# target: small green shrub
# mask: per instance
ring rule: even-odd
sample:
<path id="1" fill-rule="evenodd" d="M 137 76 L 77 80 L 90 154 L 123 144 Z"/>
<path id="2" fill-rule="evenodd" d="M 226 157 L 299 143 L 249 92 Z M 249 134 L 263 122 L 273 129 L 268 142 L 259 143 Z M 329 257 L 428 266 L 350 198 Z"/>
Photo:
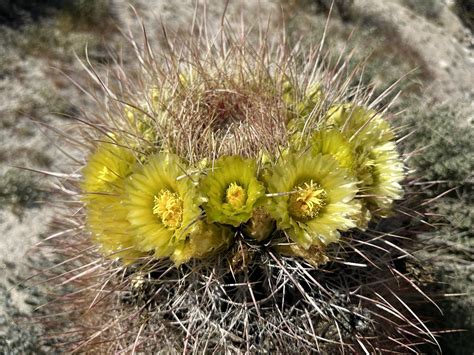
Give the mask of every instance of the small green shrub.
<path id="1" fill-rule="evenodd" d="M 428 258 L 432 260 L 439 283 L 434 294 L 464 294 L 468 295 L 442 299 L 438 302 L 444 313 L 444 317 L 435 321 L 440 329 L 452 329 L 474 331 L 474 321 L 472 310 L 474 306 L 472 268 L 474 244 L 473 228 L 474 224 L 474 202 L 472 173 L 474 169 L 474 133 L 472 129 L 472 110 L 457 104 L 439 106 L 431 109 L 425 107 L 421 109 L 407 114 L 404 120 L 415 132 L 405 140 L 404 149 L 406 153 L 419 151 L 410 161 L 410 166 L 416 170 L 415 175 L 426 182 L 428 187 L 425 191 L 428 199 L 434 200 L 428 207 L 431 214 L 430 223 L 438 224 L 439 229 L 428 235 L 421 236 L 431 246 Z M 439 341 L 444 352 L 448 354 L 470 354 L 474 346 L 474 340 L 463 332 L 446 333 Z"/>
<path id="2" fill-rule="evenodd" d="M 0 176 L 0 207 L 11 205 L 14 207 L 24 207 L 28 208 L 37 206 L 40 201 L 46 197 L 45 191 L 40 188 L 37 178 L 33 174 L 26 171 L 12 169 L 7 171 L 4 175 Z"/>
<path id="3" fill-rule="evenodd" d="M 59 14 L 61 20 L 67 24 L 68 22 L 75 30 L 90 30 L 91 28 L 98 29 L 102 29 L 111 24 L 110 22 L 112 17 L 111 10 L 111 0 L 74 0 L 66 2 L 66 5 L 61 10 Z"/>
<path id="4" fill-rule="evenodd" d="M 24 310 L 19 310 L 17 301 L 10 291 L 8 285 L 0 284 L 0 354 L 9 354 L 13 355 L 20 354 L 37 354 L 39 355 L 51 353 L 47 351 L 46 342 L 41 339 L 41 325 L 33 323 L 25 318 Z M 27 303 L 32 306 L 37 306 L 45 301 L 38 296 L 38 291 L 37 287 L 33 286 L 28 289 Z M 8 276 L 16 280 L 17 276 Z M 0 269 L 1 272 L 5 272 L 5 269 Z"/>
<path id="5" fill-rule="evenodd" d="M 423 108 L 417 111 L 409 113 L 404 121 L 415 131 L 405 142 L 405 152 L 420 152 L 412 157 L 410 163 L 426 181 L 440 181 L 431 188 L 431 194 L 438 194 L 450 188 L 456 188 L 457 194 L 453 191 L 450 195 L 454 197 L 461 196 L 472 203 L 472 194 L 474 163 L 474 132 L 472 128 L 472 124 L 469 120 L 469 114 L 466 109 L 457 105 L 444 105 L 431 109 Z"/>
<path id="6" fill-rule="evenodd" d="M 433 206 L 437 213 L 447 218 L 450 226 L 454 227 L 459 234 L 458 236 L 463 239 L 462 235 L 469 239 L 472 234 L 471 226 L 474 226 L 474 208 L 471 193 L 471 196 L 461 196 L 458 198 L 447 197 L 442 199 Z"/>

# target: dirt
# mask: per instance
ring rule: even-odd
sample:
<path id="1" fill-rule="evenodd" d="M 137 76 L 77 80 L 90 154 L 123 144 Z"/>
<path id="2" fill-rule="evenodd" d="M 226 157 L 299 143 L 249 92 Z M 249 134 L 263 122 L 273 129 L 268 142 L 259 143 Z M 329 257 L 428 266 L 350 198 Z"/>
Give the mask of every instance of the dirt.
<path id="1" fill-rule="evenodd" d="M 457 16 L 446 6 L 442 7 L 438 18 L 435 22 L 415 13 L 398 1 L 356 0 L 354 4 L 354 11 L 362 13 L 380 23 L 380 27 L 389 26 L 393 28 L 403 44 L 417 51 L 425 66 L 433 75 L 432 81 L 425 84 L 425 97 L 436 101 L 459 100 L 472 101 L 474 97 L 474 62 L 473 39 L 472 34 L 463 25 Z"/>
<path id="2" fill-rule="evenodd" d="M 68 45 L 68 41 L 77 41 L 90 33 L 65 31 L 43 17 L 40 21 L 14 28 L 0 24 L 0 183 L 7 172 L 27 181 L 27 185 L 17 185 L 24 190 L 5 193 L 5 198 L 0 201 L 0 318 L 0 352 L 17 353 L 33 351 L 40 352 L 43 348 L 33 335 L 37 329 L 25 331 L 26 340 L 18 336 L 25 327 L 17 316 L 30 314 L 41 301 L 37 288 L 27 283 L 23 286 L 17 286 L 20 281 L 32 275 L 32 267 L 44 262 L 30 256 L 32 247 L 47 235 L 49 223 L 55 212 L 52 206 L 53 200 L 49 191 L 54 180 L 47 180 L 41 175 L 31 175 L 15 167 L 25 167 L 43 170 L 68 171 L 68 158 L 55 147 L 58 141 L 45 126 L 67 127 L 71 122 L 67 115 L 73 114 L 90 101 L 58 71 L 51 69 L 56 66 L 69 73 L 80 73 L 80 68 L 72 52 L 77 48 Z M 474 98 L 474 57 L 472 33 L 466 29 L 445 3 L 436 21 L 428 19 L 403 5 L 402 1 L 355 0 L 350 13 L 352 17 L 357 16 L 381 31 L 396 36 L 398 41 L 416 53 L 420 59 L 419 65 L 432 75 L 423 85 L 422 99 L 431 102 L 472 102 Z M 194 8 L 190 1 L 162 2 L 157 6 L 154 1 L 136 0 L 131 3 L 142 14 L 150 34 L 160 33 L 159 19 L 163 19 L 176 32 L 188 30 Z M 279 22 L 279 1 L 252 1 L 232 3 L 228 14 L 236 13 L 242 8 L 253 16 L 256 12 L 262 21 L 273 13 L 275 23 Z M 115 22 L 125 29 L 129 27 L 136 32 L 141 31 L 133 11 L 125 1 L 117 0 L 111 4 Z M 26 31 L 27 26 L 37 26 L 58 36 L 55 46 L 47 43 L 45 47 L 33 50 L 31 43 L 37 43 L 36 33 Z M 209 24 L 216 27 L 220 23 L 223 6 L 223 1 L 209 1 Z M 107 58 L 107 54 L 100 45 L 96 45 L 97 61 Z M 124 43 L 115 33 L 107 39 L 108 43 Z M 334 20 L 351 29 L 351 20 L 342 21 L 336 16 Z M 309 17 L 310 21 L 322 21 L 322 16 L 315 14 Z M 19 199 L 29 186 L 28 194 Z M 25 342 L 30 342 L 31 348 L 25 348 Z M 157 42 L 165 40 L 161 33 Z M 103 36 L 96 33 L 95 37 Z"/>

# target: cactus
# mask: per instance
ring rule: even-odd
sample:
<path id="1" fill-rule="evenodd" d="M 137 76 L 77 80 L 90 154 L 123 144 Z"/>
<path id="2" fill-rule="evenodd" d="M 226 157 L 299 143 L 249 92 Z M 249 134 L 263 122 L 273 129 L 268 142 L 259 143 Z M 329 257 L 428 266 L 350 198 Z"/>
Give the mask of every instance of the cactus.
<path id="1" fill-rule="evenodd" d="M 276 46 L 263 36 L 256 45 L 243 33 L 223 24 L 218 36 L 202 29 L 200 38 L 179 36 L 159 57 L 150 42 L 136 49 L 140 71 L 130 74 L 119 68 L 105 80 L 95 76 L 103 91 L 97 98 L 97 108 L 78 121 L 78 135 L 70 141 L 86 151 L 80 174 L 72 174 L 63 183 L 64 200 L 78 208 L 60 221 L 61 230 L 53 240 L 57 251 L 65 255 L 54 281 L 71 288 L 52 303 L 51 330 L 65 318 L 69 321 L 71 336 L 57 336 L 57 345 L 66 350 L 104 352 L 114 351 L 255 352 L 337 352 L 417 351 L 419 345 L 438 342 L 414 306 L 428 299 L 407 271 L 409 253 L 403 249 L 413 244 L 410 220 L 385 218 L 409 207 L 402 199 L 403 163 L 396 149 L 396 130 L 387 119 L 391 116 L 381 108 L 375 108 L 369 91 L 348 89 L 355 72 L 345 78 L 320 65 L 318 50 L 306 52 L 287 48 L 282 40 Z"/>

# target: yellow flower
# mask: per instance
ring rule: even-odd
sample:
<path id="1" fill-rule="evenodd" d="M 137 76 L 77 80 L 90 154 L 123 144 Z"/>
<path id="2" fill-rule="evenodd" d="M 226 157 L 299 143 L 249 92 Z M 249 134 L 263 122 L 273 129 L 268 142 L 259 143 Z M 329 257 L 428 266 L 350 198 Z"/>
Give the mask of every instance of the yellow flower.
<path id="1" fill-rule="evenodd" d="M 93 239 L 100 247 L 103 254 L 110 257 L 119 258 L 126 263 L 130 263 L 144 255 L 136 249 L 130 225 L 127 220 L 127 209 L 123 206 L 124 190 L 124 183 L 127 176 L 131 174 L 135 161 L 135 157 L 130 150 L 117 145 L 107 137 L 107 141 L 100 143 L 94 153 L 90 156 L 87 165 L 82 169 L 83 179 L 81 187 L 86 208 L 87 227 L 91 231 Z"/>
<path id="2" fill-rule="evenodd" d="M 164 153 L 160 153 L 151 157 L 143 167 L 129 178 L 125 187 L 127 195 L 128 220 L 134 228 L 136 235 L 136 242 L 139 248 L 144 251 L 153 251 L 156 257 L 164 257 L 171 256 L 178 244 L 186 239 L 189 234 L 193 232 L 196 223 L 200 216 L 199 202 L 195 186 L 189 177 L 185 175 L 186 168 L 176 155 Z"/>
<path id="3" fill-rule="evenodd" d="M 351 104 L 339 104 L 331 107 L 327 112 L 325 122 L 330 125 L 334 125 L 335 127 L 339 128 L 345 137 L 356 146 L 364 145 L 373 146 L 393 140 L 395 136 L 388 122 L 379 114 L 373 110 L 364 107 Z"/>
<path id="4" fill-rule="evenodd" d="M 231 229 L 222 225 L 214 224 L 210 224 L 200 221 L 194 229 L 185 240 L 179 242 L 176 247 L 171 257 L 175 264 L 179 265 L 195 258 L 200 259 L 214 255 L 228 247 L 233 239 L 233 233 Z"/>
<path id="5" fill-rule="evenodd" d="M 290 153 L 282 158 L 275 166 L 271 177 L 268 182 L 268 192 L 274 196 L 269 199 L 268 209 L 277 223 L 278 228 L 285 231 L 290 238 L 307 250 L 312 245 L 323 246 L 338 240 L 340 231 L 344 231 L 354 227 L 355 223 L 351 217 L 358 212 L 357 206 L 351 203 L 357 191 L 355 179 L 349 176 L 346 170 L 340 168 L 336 160 L 328 155 L 314 155 L 310 151 L 303 153 Z"/>
<path id="6" fill-rule="evenodd" d="M 126 264 L 130 264 L 137 261 L 137 259 L 146 255 L 146 254 L 138 250 L 135 244 L 134 232 L 130 224 L 127 219 L 127 210 L 123 204 L 123 195 L 117 196 L 105 196 L 99 199 L 89 202 L 87 206 L 87 227 L 92 233 L 92 237 L 95 242 L 99 244 L 101 252 L 107 257 L 114 258 L 119 258 Z"/>
<path id="7" fill-rule="evenodd" d="M 350 142 L 355 160 L 352 169 L 360 183 L 361 194 L 365 196 L 363 208 L 367 208 L 375 215 L 384 216 L 388 214 L 392 202 L 402 196 L 402 188 L 400 183 L 403 179 L 403 165 L 396 150 L 396 146 L 393 141 L 395 136 L 389 124 L 383 117 L 372 110 L 359 106 L 347 104 L 333 106 L 327 113 L 327 123 L 340 129 L 343 136 Z M 366 220 L 368 211 L 366 214 L 362 220 Z M 362 226 L 368 224 L 364 222 Z"/>
<path id="8" fill-rule="evenodd" d="M 362 182 L 361 189 L 361 194 L 365 196 L 365 200 L 369 209 L 375 214 L 381 216 L 386 216 L 388 213 L 393 201 L 402 197 L 403 191 L 400 183 L 404 177 L 404 168 L 397 152 L 395 143 L 391 142 L 377 146 L 365 154 L 361 154 L 360 161 L 357 167 L 357 175 Z"/>
<path id="9" fill-rule="evenodd" d="M 99 197 L 103 194 L 114 194 L 123 190 L 124 180 L 131 173 L 135 158 L 134 154 L 128 149 L 117 144 L 112 139 L 115 137 L 106 137 L 103 142 L 99 143 L 94 153 L 90 156 L 86 165 L 82 170 L 83 180 L 81 184 L 81 188 L 84 193 L 84 200 L 88 201 Z"/>
<path id="10" fill-rule="evenodd" d="M 312 135 L 311 148 L 314 155 L 320 154 L 324 155 L 328 154 L 338 161 L 340 167 L 350 170 L 352 170 L 355 163 L 355 159 L 352 145 L 348 141 L 338 129 L 325 129 L 323 128 Z"/>
<path id="11" fill-rule="evenodd" d="M 204 206 L 208 221 L 231 225 L 235 227 L 248 221 L 256 204 L 264 195 L 264 187 L 256 178 L 257 172 L 255 161 L 250 159 L 244 159 L 238 156 L 232 156 L 230 157 L 222 157 L 216 161 L 214 167 L 202 181 L 200 187 L 206 199 Z"/>

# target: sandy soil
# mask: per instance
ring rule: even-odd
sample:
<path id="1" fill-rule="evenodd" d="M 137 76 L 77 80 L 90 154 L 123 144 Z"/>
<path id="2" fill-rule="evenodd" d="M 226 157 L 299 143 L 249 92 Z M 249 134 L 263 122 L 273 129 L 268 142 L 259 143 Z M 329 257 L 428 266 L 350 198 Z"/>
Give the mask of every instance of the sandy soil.
<path id="1" fill-rule="evenodd" d="M 14 29 L 0 27 L 0 98 L 0 178 L 12 170 L 19 172 L 11 166 L 29 167 L 48 170 L 66 170 L 67 158 L 54 147 L 56 140 L 46 133 L 42 124 L 49 124 L 56 127 L 70 124 L 68 119 L 52 112 L 58 111 L 73 112 L 79 106 L 87 102 L 83 95 L 58 73 L 50 69 L 53 65 L 73 71 L 79 68 L 70 54 L 51 56 L 46 53 L 33 53 L 25 56 L 17 41 L 11 40 L 12 36 L 26 36 Z M 462 25 L 458 19 L 447 7 L 443 8 L 440 18 L 435 22 L 416 14 L 398 1 L 355 0 L 353 11 L 371 19 L 379 27 L 387 26 L 394 30 L 404 44 L 417 52 L 432 76 L 431 80 L 425 83 L 424 92 L 427 101 L 460 101 L 471 102 L 474 98 L 474 62 L 472 36 Z M 49 222 L 55 213 L 50 204 L 49 183 L 40 175 L 29 175 L 25 173 L 25 179 L 31 186 L 33 197 L 24 204 L 6 199 L 0 201 L 0 299 L 0 351 L 22 352 L 29 348 L 15 335 L 22 326 L 14 322 L 18 314 L 29 314 L 41 300 L 34 287 L 15 287 L 19 281 L 33 274 L 30 266 L 38 264 L 38 259 L 29 257 L 27 252 L 47 234 Z M 145 19 L 151 29 L 156 29 L 156 18 L 162 18 L 177 29 L 186 27 L 192 17 L 192 7 L 188 1 L 173 2 L 172 6 L 164 4 L 160 9 L 152 1 L 138 0 L 133 2 L 138 10 L 146 14 Z M 124 1 L 115 0 L 114 11 L 120 24 L 137 29 L 134 16 Z M 259 14 L 262 18 L 278 9 L 278 2 L 262 1 L 258 6 L 255 0 L 246 5 L 253 13 L 259 5 Z M 220 22 L 220 7 L 212 7 L 210 21 Z M 47 203 L 38 205 L 34 200 L 39 198 Z M 320 17 L 314 16 L 315 21 Z"/>

